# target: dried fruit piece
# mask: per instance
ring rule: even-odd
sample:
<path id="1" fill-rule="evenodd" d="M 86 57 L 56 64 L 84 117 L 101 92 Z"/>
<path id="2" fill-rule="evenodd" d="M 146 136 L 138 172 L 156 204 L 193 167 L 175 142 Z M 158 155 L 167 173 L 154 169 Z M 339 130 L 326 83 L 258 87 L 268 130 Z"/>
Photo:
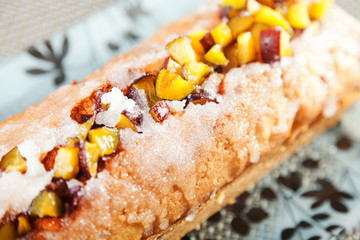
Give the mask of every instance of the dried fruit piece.
<path id="1" fill-rule="evenodd" d="M 260 53 L 260 33 L 264 30 L 272 28 L 269 25 L 261 23 L 255 23 L 251 28 L 250 30 L 254 41 L 255 48 L 257 53 Z"/>
<path id="2" fill-rule="evenodd" d="M 156 104 L 156 105 L 151 108 L 150 113 L 154 119 L 154 120 L 158 122 L 162 122 L 167 119 L 170 113 L 170 110 L 168 104 L 167 105 L 166 101 L 161 101 Z"/>
<path id="3" fill-rule="evenodd" d="M 221 5 L 222 6 L 233 6 L 231 7 L 237 10 L 239 10 L 245 8 L 246 2 L 246 0 L 224 0 Z"/>
<path id="4" fill-rule="evenodd" d="M 205 50 L 201 42 L 199 41 L 209 32 L 206 30 L 197 30 L 199 31 L 194 31 L 189 33 L 188 36 L 189 36 L 191 40 L 191 44 L 196 53 L 201 54 L 205 54 Z"/>
<path id="5" fill-rule="evenodd" d="M 122 113 L 120 119 L 116 125 L 116 128 L 120 129 L 124 129 L 129 128 L 133 130 L 135 132 L 137 132 L 137 130 L 134 124 L 123 114 Z"/>
<path id="6" fill-rule="evenodd" d="M 21 215 L 17 217 L 18 224 L 17 229 L 17 234 L 18 236 L 22 236 L 26 234 L 32 230 L 30 229 L 32 229 L 29 221 L 27 217 L 23 215 Z M 1 237 L 0 239 L 2 239 Z"/>
<path id="7" fill-rule="evenodd" d="M 88 137 L 90 142 L 92 143 L 96 143 L 100 149 L 100 156 L 102 157 L 113 153 L 116 151 L 119 141 L 119 134 L 118 130 L 104 127 L 101 128 L 93 129 L 89 131 Z"/>
<path id="8" fill-rule="evenodd" d="M 292 32 L 292 29 L 289 22 L 282 16 L 282 14 L 275 10 L 267 6 L 262 6 L 261 8 L 256 15 L 256 22 L 263 23 L 268 25 L 272 27 L 275 27 L 280 26 L 289 32 Z"/>
<path id="9" fill-rule="evenodd" d="M 155 86 L 156 76 L 152 74 L 148 74 L 136 80 L 131 86 L 132 90 L 133 89 L 143 90 L 145 92 L 148 102 L 150 106 L 154 105 L 157 102 L 161 100 L 157 98 L 155 92 Z M 174 61 L 172 61 L 172 62 L 178 64 Z M 180 73 L 181 71 L 181 66 L 180 68 Z"/>
<path id="10" fill-rule="evenodd" d="M 274 7 L 275 3 L 275 1 L 273 0 L 257 0 L 260 4 L 268 6 L 272 8 Z"/>
<path id="11" fill-rule="evenodd" d="M 97 174 L 98 162 L 101 152 L 100 149 L 97 144 L 93 143 L 85 142 L 85 148 L 86 154 L 85 152 L 87 167 L 87 169 L 91 176 L 92 177 L 96 177 Z"/>
<path id="12" fill-rule="evenodd" d="M 206 53 L 215 43 L 214 40 L 211 34 L 209 33 L 211 32 L 209 32 L 204 35 L 204 36 L 200 41 L 200 42 L 202 45 Z"/>
<path id="13" fill-rule="evenodd" d="M 0 227 L 0 239 L 9 240 L 15 240 L 16 236 L 15 229 L 12 222 L 8 222 Z"/>
<path id="14" fill-rule="evenodd" d="M 241 33 L 248 30 L 252 25 L 255 21 L 255 17 L 253 16 L 237 16 L 229 21 L 228 25 L 231 30 L 232 34 L 234 38 L 238 36 Z"/>
<path id="15" fill-rule="evenodd" d="M 233 39 L 232 33 L 231 30 L 228 25 L 224 22 L 222 22 L 213 28 L 210 33 L 214 40 L 215 44 L 218 44 L 224 47 L 228 45 Z"/>
<path id="16" fill-rule="evenodd" d="M 192 63 L 188 63 L 183 66 L 183 73 L 187 81 L 197 85 L 201 85 L 205 79 L 211 72 L 211 68 L 207 65 L 201 62 L 190 62 Z"/>
<path id="17" fill-rule="evenodd" d="M 217 44 L 216 43 L 204 56 L 205 60 L 209 62 L 210 63 L 217 65 L 225 65 L 229 62 L 228 61 L 225 56 L 221 45 Z"/>
<path id="18" fill-rule="evenodd" d="M 79 141 L 79 139 L 77 138 L 68 138 L 67 141 L 66 146 L 69 147 L 76 147 L 78 145 Z"/>
<path id="19" fill-rule="evenodd" d="M 240 64 L 245 64 L 252 61 L 256 60 L 256 51 L 253 37 L 252 36 L 251 32 L 246 32 L 241 34 L 237 37 L 238 49 L 238 54 L 237 56 L 239 65 Z"/>
<path id="20" fill-rule="evenodd" d="M 309 12 L 310 18 L 318 20 L 322 18 L 322 17 L 326 15 L 330 8 L 333 3 L 333 0 L 318 0 L 316 1 L 311 3 L 308 10 Z"/>
<path id="21" fill-rule="evenodd" d="M 84 140 L 84 138 L 85 140 L 89 131 L 93 125 L 94 121 L 94 117 L 91 117 L 91 118 L 87 120 L 87 121 L 83 123 L 78 125 L 79 138 Z"/>
<path id="22" fill-rule="evenodd" d="M 34 217 L 41 217 L 39 218 L 48 217 L 60 217 L 64 215 L 65 211 L 64 205 L 60 198 L 57 195 L 57 194 L 51 191 L 43 190 L 45 191 L 40 192 L 40 193 L 32 202 L 29 209 L 29 214 Z"/>
<path id="23" fill-rule="evenodd" d="M 178 63 L 182 65 L 189 62 L 197 61 L 198 57 L 193 48 L 192 47 L 190 39 L 186 37 L 182 37 L 174 40 L 167 45 L 167 48 L 170 53 L 170 54 Z"/>
<path id="24" fill-rule="evenodd" d="M 209 94 L 209 93 L 204 90 L 198 90 L 196 91 L 195 91 L 188 96 L 187 99 L 186 105 L 190 104 L 188 103 L 203 105 L 209 102 L 212 102 L 217 103 L 216 99 Z"/>
<path id="25" fill-rule="evenodd" d="M 274 29 L 268 29 L 261 32 L 260 40 L 261 50 L 261 57 L 263 62 L 266 63 L 270 63 L 276 61 L 280 61 L 282 57 L 289 56 L 291 55 L 290 41 L 290 37 L 289 34 L 282 29 L 272 28 Z"/>
<path id="26" fill-rule="evenodd" d="M 156 88 L 156 96 L 162 99 L 173 100 L 181 100 L 184 98 L 194 90 L 194 85 L 190 82 L 189 82 L 182 78 L 177 74 L 173 73 L 168 70 L 164 69 L 163 69 L 159 71 L 155 86 Z"/>
<path id="27" fill-rule="evenodd" d="M 1 170 L 6 171 L 6 172 L 17 171 L 22 173 L 26 172 L 27 168 L 27 165 L 25 160 L 21 155 L 17 147 L 15 147 L 4 156 L 1 160 L 0 164 Z"/>
<path id="28" fill-rule="evenodd" d="M 251 15 L 255 15 L 261 8 L 261 4 L 260 4 L 255 0 L 247 0 L 246 9 Z"/>
<path id="29" fill-rule="evenodd" d="M 170 58 L 172 57 L 169 57 L 165 59 L 163 66 L 163 68 L 168 70 L 181 76 L 182 76 L 182 66 L 175 61 Z M 155 87 L 156 76 L 155 77 L 154 81 L 154 85 Z"/>
<path id="30" fill-rule="evenodd" d="M 79 149 L 75 147 L 62 147 L 58 150 L 54 163 L 54 176 L 57 178 L 61 178 L 61 177 L 67 180 L 74 178 L 75 178 L 79 170 L 79 156 L 78 158 Z"/>
<path id="31" fill-rule="evenodd" d="M 308 12 L 308 8 L 307 4 L 303 1 L 301 1 L 296 3 L 295 3 L 290 6 L 287 14 L 290 25 L 294 28 L 303 29 L 310 25 L 311 23 Z"/>

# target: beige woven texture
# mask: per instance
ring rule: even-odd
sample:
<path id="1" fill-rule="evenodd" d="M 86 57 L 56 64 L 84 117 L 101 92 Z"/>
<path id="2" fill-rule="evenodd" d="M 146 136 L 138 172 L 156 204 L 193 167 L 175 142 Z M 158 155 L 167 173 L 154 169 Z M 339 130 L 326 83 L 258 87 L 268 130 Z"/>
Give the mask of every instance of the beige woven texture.
<path id="1" fill-rule="evenodd" d="M 59 0 L 0 0 L 0 61 L 3 61 L 13 56 L 24 49 L 41 41 L 49 38 L 56 33 L 62 32 L 72 24 L 81 19 L 115 1 L 113 0 Z M 337 0 L 337 3 L 353 15 L 360 19 L 360 0 Z"/>

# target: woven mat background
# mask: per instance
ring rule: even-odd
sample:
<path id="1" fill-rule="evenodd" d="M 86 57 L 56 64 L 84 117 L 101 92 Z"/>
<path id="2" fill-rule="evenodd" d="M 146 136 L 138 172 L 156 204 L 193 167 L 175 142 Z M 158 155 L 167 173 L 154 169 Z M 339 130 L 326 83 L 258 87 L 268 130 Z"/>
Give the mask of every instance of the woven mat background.
<path id="1" fill-rule="evenodd" d="M 117 0 L 81 0 L 74 1 L 70 0 L 18 0 L 0 0 L 0 62 L 13 56 L 24 49 L 50 37 L 55 34 L 63 31 L 75 22 L 80 20 L 92 13 Z M 338 4 L 358 18 L 360 18 L 360 0 L 336 0 Z M 126 1 L 124 0 L 118 0 L 117 1 Z"/>

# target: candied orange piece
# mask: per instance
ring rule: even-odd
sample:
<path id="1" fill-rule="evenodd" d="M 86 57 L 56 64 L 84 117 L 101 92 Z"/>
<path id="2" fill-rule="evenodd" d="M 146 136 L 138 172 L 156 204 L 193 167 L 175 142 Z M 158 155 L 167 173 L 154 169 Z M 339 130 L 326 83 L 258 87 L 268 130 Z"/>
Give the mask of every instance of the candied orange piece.
<path id="1" fill-rule="evenodd" d="M 156 88 L 156 96 L 162 99 L 173 100 L 181 100 L 184 98 L 194 90 L 194 86 L 193 83 L 187 81 L 179 76 L 178 74 L 170 72 L 169 70 L 163 69 L 159 71 L 155 86 Z"/>
<path id="2" fill-rule="evenodd" d="M 189 33 L 188 36 L 189 36 L 191 40 L 191 44 L 194 50 L 199 54 L 205 54 L 205 51 L 203 46 L 201 42 L 200 41 L 207 33 L 209 31 L 205 30 L 197 30 L 199 31 L 194 31 Z"/>
<path id="3" fill-rule="evenodd" d="M 124 129 L 129 128 L 133 130 L 135 132 L 137 132 L 137 130 L 135 126 L 130 120 L 130 119 L 123 114 L 122 113 L 120 119 L 116 125 L 116 128 L 120 129 Z"/>
<path id="4" fill-rule="evenodd" d="M 7 172 L 16 171 L 23 173 L 26 172 L 27 168 L 27 165 L 25 160 L 21 155 L 17 147 L 15 147 L 9 152 L 1 159 L 0 166 L 2 170 Z"/>
<path id="5" fill-rule="evenodd" d="M 211 68 L 207 65 L 201 62 L 190 62 L 192 63 L 188 63 L 183 66 L 183 71 L 184 75 L 186 78 L 186 80 L 197 85 L 201 85 L 205 79 L 211 72 Z"/>
<path id="6" fill-rule="evenodd" d="M 32 229 L 29 221 L 28 218 L 22 215 L 21 214 L 18 218 L 17 216 L 18 223 L 17 230 L 17 234 L 18 236 L 22 236 L 31 231 L 31 229 Z"/>
<path id="7" fill-rule="evenodd" d="M 182 37 L 174 40 L 167 45 L 167 48 L 170 53 L 170 54 L 178 63 L 182 65 L 186 63 L 195 61 L 199 58 L 192 47 L 190 39 L 186 37 Z"/>
<path id="8" fill-rule="evenodd" d="M 253 16 L 239 16 L 234 18 L 229 21 L 228 25 L 231 30 L 233 37 L 236 37 L 241 33 L 248 30 L 252 25 L 255 21 L 255 17 Z"/>
<path id="9" fill-rule="evenodd" d="M 257 12 L 256 17 L 256 22 L 266 24 L 272 27 L 275 27 L 280 26 L 289 32 L 292 32 L 292 29 L 289 22 L 283 17 L 281 13 L 267 6 L 262 6 L 260 10 Z"/>
<path id="10" fill-rule="evenodd" d="M 0 227 L 0 239 L 9 240 L 14 240 L 16 239 L 16 235 L 14 226 L 12 222 L 9 222 L 1 226 Z"/>
<path id="11" fill-rule="evenodd" d="M 249 62 L 254 61 L 256 58 L 256 52 L 255 47 L 254 40 L 252 36 L 251 32 L 246 32 L 241 34 L 237 37 L 238 49 L 238 56 L 237 54 L 239 64 L 245 64 Z"/>
<path id="12" fill-rule="evenodd" d="M 333 3 L 333 0 L 319 0 L 310 4 L 309 7 L 308 11 L 309 11 L 310 18 L 318 20 L 322 18 L 322 17 L 326 15 L 330 8 Z"/>
<path id="13" fill-rule="evenodd" d="M 225 65 L 229 62 L 228 61 L 225 56 L 221 45 L 217 44 L 210 48 L 210 49 L 205 55 L 204 57 L 207 62 L 217 65 Z"/>
<path id="14" fill-rule="evenodd" d="M 307 4 L 303 1 L 298 2 L 290 6 L 290 7 L 287 14 L 290 25 L 294 28 L 303 29 L 310 25 L 311 23 L 308 12 L 308 8 Z"/>
<path id="15" fill-rule="evenodd" d="M 74 178 L 75 178 L 79 170 L 79 156 L 78 158 L 79 149 L 75 147 L 60 147 L 55 158 L 54 165 L 53 170 L 54 168 L 54 175 L 57 179 L 61 177 L 67 180 Z"/>
<path id="16" fill-rule="evenodd" d="M 90 130 L 88 136 L 90 143 L 96 143 L 100 149 L 100 156 L 102 157 L 106 155 L 109 155 L 115 152 L 117 148 L 119 141 L 119 133 L 117 129 L 113 129 L 105 127 L 101 127 L 103 128 L 99 128 Z"/>
<path id="17" fill-rule="evenodd" d="M 244 8 L 246 4 L 246 0 L 224 0 L 221 4 L 221 6 L 230 6 L 237 10 L 243 9 Z"/>
<path id="18" fill-rule="evenodd" d="M 85 157 L 86 155 L 86 161 L 88 169 L 89 172 L 92 177 L 96 177 L 97 173 L 98 161 L 101 153 L 99 148 L 97 144 L 93 143 L 85 142 L 85 148 L 86 152 Z"/>
<path id="19" fill-rule="evenodd" d="M 45 191 L 40 192 L 40 193 L 32 202 L 29 209 L 29 214 L 34 217 L 41 217 L 39 218 L 48 217 L 60 217 L 64 215 L 65 211 L 64 205 L 62 201 L 57 194 L 51 191 L 43 190 Z"/>
<path id="20" fill-rule="evenodd" d="M 210 32 L 210 33 L 214 40 L 215 44 L 218 44 L 224 47 L 228 45 L 233 39 L 232 33 L 231 30 L 228 25 L 224 22 L 223 22 L 214 27 Z"/>

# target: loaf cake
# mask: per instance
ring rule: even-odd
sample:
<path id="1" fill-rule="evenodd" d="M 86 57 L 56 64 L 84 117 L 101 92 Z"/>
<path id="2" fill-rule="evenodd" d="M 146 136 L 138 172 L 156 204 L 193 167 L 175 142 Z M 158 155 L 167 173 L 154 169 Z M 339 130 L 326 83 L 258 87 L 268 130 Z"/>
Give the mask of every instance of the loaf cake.
<path id="1" fill-rule="evenodd" d="M 320 133 L 337 123 L 341 115 L 359 97 L 360 75 L 360 24 L 329 0 L 226 0 L 209 2 L 191 14 L 161 28 L 156 34 L 127 53 L 117 56 L 103 67 L 77 84 L 63 86 L 43 100 L 0 124 L 0 239 L 178 239 L 224 206 L 233 202 L 236 197 L 277 166 L 285 159 Z"/>

